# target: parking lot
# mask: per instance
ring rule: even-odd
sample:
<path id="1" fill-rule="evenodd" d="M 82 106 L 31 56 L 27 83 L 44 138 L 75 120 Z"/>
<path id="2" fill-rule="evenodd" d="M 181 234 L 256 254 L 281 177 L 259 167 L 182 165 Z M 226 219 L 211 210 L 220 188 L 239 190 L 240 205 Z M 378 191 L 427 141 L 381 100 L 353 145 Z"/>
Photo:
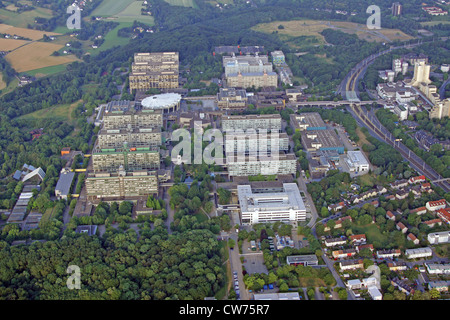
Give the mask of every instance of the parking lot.
<path id="1" fill-rule="evenodd" d="M 243 266 L 244 266 L 246 271 L 251 274 L 256 273 L 264 273 L 268 274 L 268 270 L 264 264 L 264 260 L 262 252 L 256 253 L 255 252 L 249 253 L 248 248 L 246 248 L 247 250 L 246 254 L 240 256 L 243 256 L 244 260 Z"/>

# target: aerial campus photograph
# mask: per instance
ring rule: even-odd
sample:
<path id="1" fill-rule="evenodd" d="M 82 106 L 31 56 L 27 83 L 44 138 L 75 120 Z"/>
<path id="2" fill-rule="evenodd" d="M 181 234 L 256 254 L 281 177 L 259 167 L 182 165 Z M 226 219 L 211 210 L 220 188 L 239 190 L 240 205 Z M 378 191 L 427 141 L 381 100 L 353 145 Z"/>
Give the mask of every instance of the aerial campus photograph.
<path id="1" fill-rule="evenodd" d="M 450 0 L 1 0 L 0 5 L 0 300 L 151 300 L 144 306 L 182 316 L 211 317 L 242 315 L 272 316 L 282 313 L 280 308 L 305 308 L 310 300 L 357 305 L 349 300 L 433 300 L 450 300 Z M 161 301 L 177 302 L 168 311 Z"/>

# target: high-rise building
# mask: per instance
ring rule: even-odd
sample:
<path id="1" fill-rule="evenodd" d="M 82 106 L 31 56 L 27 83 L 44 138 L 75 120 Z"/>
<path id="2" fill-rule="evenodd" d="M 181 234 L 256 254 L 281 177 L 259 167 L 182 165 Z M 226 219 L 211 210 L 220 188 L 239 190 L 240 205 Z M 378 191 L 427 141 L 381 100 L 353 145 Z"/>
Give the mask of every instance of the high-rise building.
<path id="1" fill-rule="evenodd" d="M 137 106 L 136 102 L 132 101 L 113 101 L 108 103 L 103 114 L 103 129 L 129 129 L 127 128 L 135 129 L 143 127 L 150 128 L 161 128 L 163 125 L 163 114 L 162 110 L 156 110 L 143 108 Z"/>
<path id="2" fill-rule="evenodd" d="M 171 89 L 178 88 L 179 84 L 179 56 L 178 52 L 156 52 L 151 53 L 135 53 L 134 60 L 129 77 L 130 92 L 135 89 L 144 91 L 152 88 L 163 89 Z"/>
<path id="3" fill-rule="evenodd" d="M 126 142 L 129 148 L 142 148 L 149 147 L 154 149 L 161 145 L 162 138 L 161 137 L 161 128 L 138 128 L 134 129 L 130 127 L 131 128 L 125 129 L 103 129 L 99 131 L 97 141 L 98 139 L 98 145 L 100 148 L 107 149 L 116 148 L 114 149 L 122 148 Z"/>
<path id="4" fill-rule="evenodd" d="M 392 5 L 392 15 L 395 16 L 400 16 L 402 14 L 403 6 L 398 2 L 394 2 Z"/>
<path id="5" fill-rule="evenodd" d="M 261 115 L 237 115 L 233 116 L 223 115 L 222 118 L 222 127 L 225 132 L 229 131 L 238 130 L 246 130 L 250 129 L 259 130 L 276 131 L 280 132 L 282 128 L 281 123 L 281 114 L 263 114 Z"/>
<path id="6" fill-rule="evenodd" d="M 429 84 L 431 83 L 431 80 L 429 79 L 431 66 L 422 61 L 414 63 L 414 76 L 411 82 L 411 85 L 415 87 L 419 87 L 422 83 Z"/>
<path id="7" fill-rule="evenodd" d="M 160 155 L 158 151 L 147 148 L 124 148 L 118 149 L 102 149 L 96 148 L 92 154 L 94 172 L 108 172 L 112 173 L 117 172 L 121 167 L 126 171 L 158 170 L 160 167 Z"/>
<path id="8" fill-rule="evenodd" d="M 297 159 L 295 154 L 287 154 L 283 153 L 275 154 L 269 154 L 269 156 L 258 155 L 256 156 L 228 153 L 226 156 L 226 168 L 227 166 L 229 176 L 244 176 L 267 175 L 283 175 L 296 174 L 297 168 Z"/>

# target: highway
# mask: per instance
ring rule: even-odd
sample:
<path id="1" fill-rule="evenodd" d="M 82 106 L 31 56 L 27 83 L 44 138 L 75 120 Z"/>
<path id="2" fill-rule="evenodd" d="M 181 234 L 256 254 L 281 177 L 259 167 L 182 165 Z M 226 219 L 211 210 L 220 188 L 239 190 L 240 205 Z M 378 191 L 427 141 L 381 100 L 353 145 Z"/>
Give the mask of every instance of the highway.
<path id="1" fill-rule="evenodd" d="M 402 143 L 396 140 L 388 130 L 382 126 L 382 125 L 374 114 L 363 110 L 358 102 L 358 107 L 355 103 L 350 106 L 350 108 L 347 108 L 355 119 L 360 120 L 359 123 L 366 127 L 372 135 L 389 144 L 399 151 L 403 158 L 409 162 L 413 168 L 434 182 L 434 184 L 440 187 L 446 192 L 450 192 L 450 184 L 446 181 L 441 179 L 443 178 L 419 157 Z M 345 90 L 347 96 L 347 100 L 359 100 L 357 88 L 358 79 L 363 76 L 367 66 L 375 60 L 380 55 L 387 53 L 401 47 L 394 47 L 369 57 L 360 62 L 346 77 Z M 341 84 L 339 90 L 342 90 L 343 84 Z"/>

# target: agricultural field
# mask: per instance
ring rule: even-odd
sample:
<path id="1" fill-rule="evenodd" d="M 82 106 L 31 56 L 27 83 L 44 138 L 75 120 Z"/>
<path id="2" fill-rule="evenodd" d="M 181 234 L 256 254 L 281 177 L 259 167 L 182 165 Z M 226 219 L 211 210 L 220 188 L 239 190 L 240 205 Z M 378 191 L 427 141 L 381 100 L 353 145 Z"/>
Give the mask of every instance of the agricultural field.
<path id="1" fill-rule="evenodd" d="M 66 69 L 67 64 L 61 64 L 59 65 L 51 66 L 32 70 L 25 73 L 28 75 L 33 76 L 37 78 L 45 77 L 46 76 L 56 74 L 65 71 Z"/>
<path id="2" fill-rule="evenodd" d="M 33 10 L 20 13 L 16 12 L 17 8 L 12 4 L 4 8 L 0 9 L 0 19 L 3 23 L 11 25 L 18 27 L 26 28 L 29 24 L 33 24 L 36 17 L 51 18 L 53 15 L 52 11 L 49 9 L 37 7 Z"/>
<path id="3" fill-rule="evenodd" d="M 78 59 L 73 56 L 51 56 L 52 53 L 61 49 L 64 45 L 42 42 L 33 42 L 6 55 L 6 59 L 17 72 L 24 72 L 37 69 L 53 66 L 65 64 L 76 61 Z"/>
<path id="4" fill-rule="evenodd" d="M 12 51 L 20 47 L 29 43 L 29 41 L 24 40 L 20 40 L 10 39 L 0 38 L 0 51 Z"/>
<path id="5" fill-rule="evenodd" d="M 414 38 L 396 29 L 391 29 L 369 30 L 365 25 L 355 23 L 339 21 L 300 20 L 293 20 L 289 21 L 278 21 L 260 24 L 252 28 L 253 30 L 266 33 L 272 33 L 277 32 L 281 40 L 285 41 L 293 47 L 301 47 L 301 44 L 294 40 L 302 36 L 307 43 L 320 44 L 326 44 L 324 37 L 319 33 L 326 29 L 335 29 L 350 34 L 356 34 L 359 38 L 370 42 L 374 41 L 379 42 L 387 42 L 397 40 L 408 40 Z"/>
<path id="6" fill-rule="evenodd" d="M 129 0 L 118 2 L 109 0 L 105 0 L 92 12 L 91 16 L 99 16 L 106 17 L 108 21 L 118 22 L 120 24 L 108 33 L 104 38 L 105 41 L 99 49 L 88 49 L 88 53 L 94 54 L 102 50 L 106 50 L 116 46 L 126 45 L 130 39 L 117 36 L 120 29 L 132 26 L 134 21 L 138 21 L 146 24 L 150 26 L 154 26 L 154 18 L 151 16 L 141 14 L 141 9 L 144 1 Z"/>
<path id="7" fill-rule="evenodd" d="M 56 35 L 60 35 L 58 33 L 42 31 L 34 30 L 25 28 L 15 27 L 11 25 L 5 24 L 0 24 L 0 33 L 4 33 L 7 34 L 20 36 L 26 38 L 28 38 L 34 41 L 42 39 L 45 33 L 48 36 Z"/>

